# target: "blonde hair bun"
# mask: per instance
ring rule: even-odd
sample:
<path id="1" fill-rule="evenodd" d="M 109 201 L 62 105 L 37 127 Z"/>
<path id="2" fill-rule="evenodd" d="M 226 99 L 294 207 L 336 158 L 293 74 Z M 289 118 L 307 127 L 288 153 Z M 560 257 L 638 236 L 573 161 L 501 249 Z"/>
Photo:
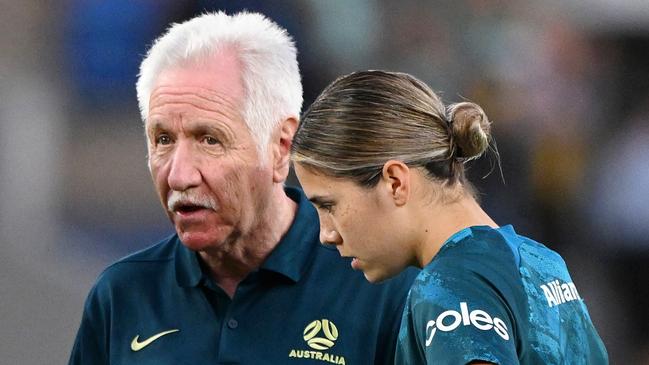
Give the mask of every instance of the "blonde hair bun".
<path id="1" fill-rule="evenodd" d="M 477 104 L 470 102 L 463 102 L 453 104 L 448 106 L 448 114 L 451 127 L 451 131 L 455 147 L 454 156 L 465 161 L 475 159 L 481 156 L 488 148 L 491 137 L 491 125 L 483 109 Z"/>

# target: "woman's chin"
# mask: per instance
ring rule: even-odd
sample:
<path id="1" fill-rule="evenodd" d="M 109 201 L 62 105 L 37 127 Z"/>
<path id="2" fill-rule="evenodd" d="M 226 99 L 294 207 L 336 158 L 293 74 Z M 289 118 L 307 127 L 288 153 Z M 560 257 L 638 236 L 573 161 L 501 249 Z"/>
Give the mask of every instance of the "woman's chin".
<path id="1" fill-rule="evenodd" d="M 366 265 L 363 269 L 363 273 L 367 281 L 371 283 L 379 283 L 398 275 L 402 271 L 406 268 L 375 267 L 369 267 Z"/>
<path id="2" fill-rule="evenodd" d="M 363 273 L 367 281 L 371 283 L 379 283 L 389 278 L 389 276 L 384 273 L 377 270 L 364 270 Z"/>

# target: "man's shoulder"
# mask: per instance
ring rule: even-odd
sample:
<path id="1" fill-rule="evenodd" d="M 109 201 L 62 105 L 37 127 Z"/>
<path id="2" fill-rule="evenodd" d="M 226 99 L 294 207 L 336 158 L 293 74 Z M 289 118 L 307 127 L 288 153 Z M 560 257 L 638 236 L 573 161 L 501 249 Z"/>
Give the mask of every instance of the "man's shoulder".
<path id="1" fill-rule="evenodd" d="M 176 235 L 172 235 L 150 246 L 119 259 L 105 268 L 99 276 L 95 285 L 99 287 L 108 285 L 110 286 L 133 283 L 133 280 L 140 276 L 145 276 L 159 270 L 161 266 L 173 264 L 177 248 L 178 242 Z"/>
<path id="2" fill-rule="evenodd" d="M 145 248 L 130 254 L 116 261 L 113 265 L 117 265 L 125 263 L 146 262 L 167 261 L 171 259 L 175 256 L 177 246 L 179 243 L 176 233 L 161 240 L 156 243 Z"/>

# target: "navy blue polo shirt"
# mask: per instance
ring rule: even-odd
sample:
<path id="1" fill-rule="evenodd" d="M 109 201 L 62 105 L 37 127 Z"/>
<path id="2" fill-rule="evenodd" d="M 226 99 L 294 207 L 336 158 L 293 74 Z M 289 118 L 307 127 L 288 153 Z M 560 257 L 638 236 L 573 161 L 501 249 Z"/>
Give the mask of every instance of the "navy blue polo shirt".
<path id="1" fill-rule="evenodd" d="M 319 226 L 316 212 L 300 190 L 287 187 L 286 192 L 299 206 L 292 226 L 260 268 L 241 281 L 232 299 L 214 283 L 195 252 L 186 248 L 175 235 L 151 247 L 120 260 L 109 267 L 101 274 L 88 296 L 69 364 L 366 364 L 392 364 L 404 300 L 416 273 L 413 269 L 379 285 L 368 283 L 361 273 L 351 270 L 349 259 L 341 259 L 336 250 L 319 244 Z"/>

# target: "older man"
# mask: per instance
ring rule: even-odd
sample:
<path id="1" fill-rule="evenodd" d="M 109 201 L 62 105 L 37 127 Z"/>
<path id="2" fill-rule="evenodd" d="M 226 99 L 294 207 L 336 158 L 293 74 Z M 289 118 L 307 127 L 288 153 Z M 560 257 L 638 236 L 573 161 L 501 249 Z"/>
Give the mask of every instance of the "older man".
<path id="1" fill-rule="evenodd" d="M 232 16 L 213 12 L 174 26 L 156 41 L 142 64 L 137 90 L 147 138 L 149 166 L 158 195 L 178 234 L 114 263 L 102 273 L 89 295 L 69 364 L 298 364 L 302 363 L 365 364 L 391 364 L 405 296 L 413 277 L 412 272 L 380 285 L 371 285 L 339 258 L 336 250 L 319 244 L 318 216 L 300 190 L 283 186 L 289 170 L 289 150 L 298 122 L 302 93 L 295 48 L 287 32 L 259 14 L 243 13 Z"/>

